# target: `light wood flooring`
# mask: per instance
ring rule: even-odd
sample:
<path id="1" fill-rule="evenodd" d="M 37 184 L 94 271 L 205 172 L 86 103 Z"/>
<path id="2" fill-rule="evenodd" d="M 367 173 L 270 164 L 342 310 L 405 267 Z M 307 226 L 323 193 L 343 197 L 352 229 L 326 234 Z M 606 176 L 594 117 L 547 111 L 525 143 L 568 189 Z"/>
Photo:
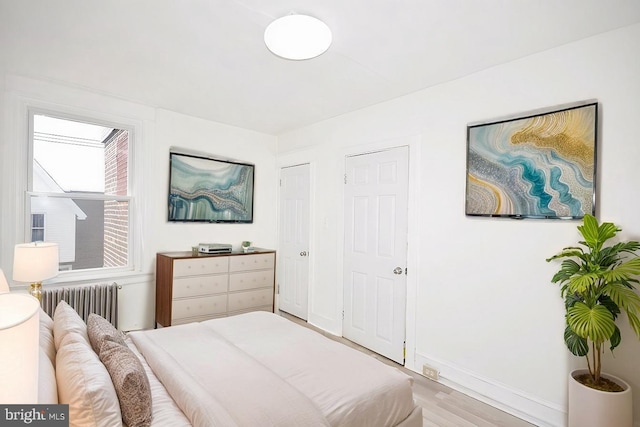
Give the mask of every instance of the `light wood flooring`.
<path id="1" fill-rule="evenodd" d="M 280 315 L 286 318 L 320 333 L 327 337 L 363 352 L 385 363 L 398 368 L 414 378 L 414 400 L 422 407 L 423 421 L 423 427 L 530 427 L 532 424 L 511 415 L 450 388 L 416 373 L 406 369 L 402 366 L 384 357 L 343 338 L 325 332 L 296 317 L 280 311 Z"/>

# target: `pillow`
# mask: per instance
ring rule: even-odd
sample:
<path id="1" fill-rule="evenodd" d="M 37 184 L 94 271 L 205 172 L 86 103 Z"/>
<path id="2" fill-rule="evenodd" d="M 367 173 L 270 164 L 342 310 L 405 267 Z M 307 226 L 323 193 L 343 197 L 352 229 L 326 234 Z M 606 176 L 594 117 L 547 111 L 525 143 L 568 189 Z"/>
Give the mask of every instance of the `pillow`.
<path id="1" fill-rule="evenodd" d="M 126 346 L 122 332 L 118 331 L 111 323 L 102 317 L 94 313 L 91 313 L 88 318 L 87 323 L 87 332 L 90 343 L 94 351 L 99 354 L 104 339 L 108 338 L 112 341 Z"/>
<path id="2" fill-rule="evenodd" d="M 71 332 L 76 332 L 86 340 L 87 345 L 90 345 L 87 333 L 87 327 L 83 320 L 75 310 L 69 304 L 62 300 L 57 305 L 54 313 L 53 324 L 53 332 L 55 347 L 59 352 L 61 343 L 66 335 Z"/>
<path id="3" fill-rule="evenodd" d="M 117 396 L 109 374 L 97 355 L 78 333 L 69 333 L 63 339 L 56 355 L 56 376 L 58 387 L 58 395 L 59 403 L 69 405 L 69 427 L 86 426 L 109 427 L 122 425 L 122 416 Z"/>
<path id="4" fill-rule="evenodd" d="M 55 356 L 56 350 L 54 342 L 53 333 L 53 321 L 45 311 L 40 308 L 39 319 L 39 344 L 41 349 L 42 349 L 55 368 Z"/>
<path id="5" fill-rule="evenodd" d="M 142 364 L 134 353 L 126 345 L 115 342 L 109 338 L 105 338 L 100 349 L 100 358 L 110 375 L 117 394 L 123 419 L 128 427 L 145 427 L 150 426 L 152 417 L 152 406 L 150 384 Z"/>
<path id="6" fill-rule="evenodd" d="M 51 360 L 42 347 L 41 347 L 39 351 L 38 391 L 38 395 L 37 404 L 58 404 L 58 399 L 56 379 L 54 367 Z"/>

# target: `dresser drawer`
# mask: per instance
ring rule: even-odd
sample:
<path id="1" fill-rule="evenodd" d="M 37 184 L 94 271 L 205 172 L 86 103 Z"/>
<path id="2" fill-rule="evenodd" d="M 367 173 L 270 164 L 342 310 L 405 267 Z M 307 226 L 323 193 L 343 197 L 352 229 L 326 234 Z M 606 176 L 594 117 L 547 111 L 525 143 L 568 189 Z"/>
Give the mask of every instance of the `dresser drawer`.
<path id="1" fill-rule="evenodd" d="M 218 295 L 194 298 L 182 299 L 172 301 L 172 319 L 177 319 L 201 316 L 208 316 L 226 312 L 227 308 L 227 294 Z"/>
<path id="2" fill-rule="evenodd" d="M 274 269 L 275 258 L 273 253 L 269 253 L 267 254 L 257 254 L 237 256 L 233 256 L 229 257 L 229 271 L 231 272 L 266 269 Z"/>
<path id="3" fill-rule="evenodd" d="M 204 295 L 222 293 L 227 292 L 228 284 L 228 274 L 223 274 L 221 275 L 195 276 L 191 277 L 182 277 L 174 279 L 173 288 L 173 298 L 181 298 Z"/>
<path id="4" fill-rule="evenodd" d="M 268 306 L 273 304 L 273 289 L 262 289 L 260 290 L 248 291 L 244 292 L 232 293 L 228 294 L 228 311 L 236 311 L 243 310 L 255 307 Z"/>
<path id="5" fill-rule="evenodd" d="M 229 275 L 229 291 L 234 291 L 247 290 L 268 287 L 273 288 L 274 280 L 274 272 L 271 270 L 266 270 L 264 271 L 258 271 L 242 273 L 236 273 Z"/>
<path id="6" fill-rule="evenodd" d="M 175 260 L 173 264 L 173 277 L 179 277 L 210 274 L 223 273 L 228 272 L 229 262 L 227 257 L 211 257 L 209 258 L 195 258 Z"/>

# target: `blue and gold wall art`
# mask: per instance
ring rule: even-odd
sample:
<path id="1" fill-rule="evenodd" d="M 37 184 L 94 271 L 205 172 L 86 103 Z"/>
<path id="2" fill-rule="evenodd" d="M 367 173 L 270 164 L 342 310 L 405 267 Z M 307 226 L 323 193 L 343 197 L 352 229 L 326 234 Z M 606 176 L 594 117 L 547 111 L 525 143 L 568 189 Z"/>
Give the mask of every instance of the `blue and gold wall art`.
<path id="1" fill-rule="evenodd" d="M 597 137 L 597 102 L 583 103 L 573 106 L 553 109 L 554 111 L 525 115 L 519 117 L 467 126 L 467 145 L 466 216 L 559 219 L 581 219 L 586 213 L 595 214 L 596 145 Z"/>

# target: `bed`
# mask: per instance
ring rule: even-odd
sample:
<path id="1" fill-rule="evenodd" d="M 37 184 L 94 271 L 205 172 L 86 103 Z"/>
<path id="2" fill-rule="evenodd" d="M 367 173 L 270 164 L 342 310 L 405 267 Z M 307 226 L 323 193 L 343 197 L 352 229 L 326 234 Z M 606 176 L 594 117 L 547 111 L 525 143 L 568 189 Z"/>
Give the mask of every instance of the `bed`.
<path id="1" fill-rule="evenodd" d="M 104 319 L 92 314 L 85 324 L 70 306 L 61 301 L 52 319 L 41 311 L 40 403 L 69 403 L 70 425 L 95 426 L 258 426 L 394 426 L 407 427 L 422 426 L 422 410 L 413 402 L 412 377 L 365 354 L 350 348 L 273 313 L 255 312 L 229 317 L 152 330 L 131 332 L 125 336 Z"/>

